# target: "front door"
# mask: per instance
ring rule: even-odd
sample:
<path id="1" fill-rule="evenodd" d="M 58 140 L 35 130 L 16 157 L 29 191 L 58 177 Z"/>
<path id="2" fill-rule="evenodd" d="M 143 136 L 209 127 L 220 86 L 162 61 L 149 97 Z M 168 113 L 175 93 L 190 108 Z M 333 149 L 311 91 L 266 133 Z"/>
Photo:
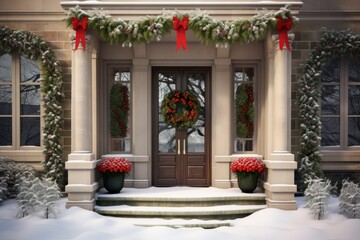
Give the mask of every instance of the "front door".
<path id="1" fill-rule="evenodd" d="M 153 186 L 210 186 L 210 123 L 210 78 L 211 68 L 179 68 L 155 67 L 152 72 L 153 93 L 152 106 L 153 121 L 152 125 L 153 179 Z M 198 98 L 200 105 L 200 112 L 198 120 L 193 126 L 186 129 L 177 129 L 165 123 L 160 112 L 160 107 L 164 97 L 168 93 L 175 90 L 183 91 L 187 90 L 192 93 Z"/>

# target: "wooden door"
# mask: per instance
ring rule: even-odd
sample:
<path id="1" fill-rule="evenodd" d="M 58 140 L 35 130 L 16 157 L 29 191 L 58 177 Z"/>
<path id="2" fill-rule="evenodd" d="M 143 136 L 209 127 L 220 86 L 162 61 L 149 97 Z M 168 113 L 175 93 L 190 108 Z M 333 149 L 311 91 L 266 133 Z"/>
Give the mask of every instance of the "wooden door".
<path id="1" fill-rule="evenodd" d="M 153 186 L 210 186 L 210 155 L 210 133 L 210 78 L 211 68 L 163 68 L 153 68 L 152 75 L 152 82 L 153 86 L 152 91 L 152 115 L 152 136 Z M 196 95 L 200 103 L 200 113 L 199 118 L 195 124 L 190 128 L 181 130 L 173 127 L 165 123 L 160 113 L 160 107 L 163 99 L 166 94 L 175 90 L 187 90 Z"/>

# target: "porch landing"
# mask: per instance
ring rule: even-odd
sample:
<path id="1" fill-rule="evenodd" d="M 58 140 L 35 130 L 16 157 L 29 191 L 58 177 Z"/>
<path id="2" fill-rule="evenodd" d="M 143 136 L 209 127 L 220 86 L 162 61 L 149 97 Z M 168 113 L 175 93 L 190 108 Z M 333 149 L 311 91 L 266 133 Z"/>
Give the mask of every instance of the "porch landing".
<path id="1" fill-rule="evenodd" d="M 163 218 L 170 219 L 174 218 L 193 219 L 233 219 L 246 216 L 256 211 L 266 208 L 265 194 L 261 192 L 261 189 L 257 189 L 254 193 L 250 194 L 242 193 L 238 188 L 222 189 L 210 187 L 206 188 L 184 187 L 171 187 L 167 188 L 152 187 L 144 189 L 125 188 L 118 194 L 108 194 L 105 189 L 101 189 L 96 195 L 96 205 L 94 210 L 100 214 L 120 217 L 139 218 Z"/>

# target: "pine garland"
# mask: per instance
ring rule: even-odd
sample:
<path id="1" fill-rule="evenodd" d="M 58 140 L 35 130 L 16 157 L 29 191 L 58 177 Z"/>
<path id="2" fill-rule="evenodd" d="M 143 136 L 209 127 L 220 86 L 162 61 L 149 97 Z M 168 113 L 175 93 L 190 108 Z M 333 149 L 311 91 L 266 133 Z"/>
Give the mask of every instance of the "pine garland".
<path id="1" fill-rule="evenodd" d="M 277 11 L 273 11 L 263 10 L 250 19 L 239 19 L 232 21 L 222 21 L 211 18 L 206 12 L 197 10 L 189 12 L 171 11 L 164 11 L 160 16 L 148 16 L 140 20 L 127 22 L 121 19 L 114 19 L 109 15 L 104 14 L 98 10 L 88 11 L 83 10 L 78 6 L 69 9 L 67 21 L 68 26 L 71 26 L 72 18 L 74 17 L 81 19 L 88 16 L 88 29 L 92 29 L 98 35 L 101 40 L 112 43 L 122 43 L 123 46 L 131 46 L 136 43 L 160 41 L 163 36 L 171 31 L 173 27 L 173 17 L 175 16 L 181 19 L 187 15 L 189 18 L 189 27 L 201 42 L 208 45 L 213 44 L 213 45 L 226 47 L 235 43 L 247 43 L 257 41 L 263 39 L 269 31 L 276 28 L 277 21 L 275 17 L 280 17 L 283 19 L 292 18 L 295 25 L 298 20 L 296 17 L 292 16 L 289 5 L 286 6 Z"/>
<path id="2" fill-rule="evenodd" d="M 49 178 L 62 186 L 63 182 L 64 163 L 62 159 L 61 133 L 63 125 L 62 110 L 62 104 L 64 97 L 62 90 L 62 70 L 59 63 L 56 59 L 55 53 L 48 43 L 44 41 L 41 37 L 32 34 L 26 31 L 14 30 L 0 25 L 0 54 L 19 54 L 27 58 L 38 62 L 41 66 L 42 75 L 41 86 L 42 96 L 43 100 L 45 125 L 43 129 L 43 141 L 45 157 L 43 161 L 43 165 L 46 173 L 46 178 Z"/>
<path id="3" fill-rule="evenodd" d="M 311 55 L 304 65 L 303 64 L 304 73 L 299 80 L 298 102 L 300 113 L 300 126 L 301 130 L 300 147 L 300 151 L 298 155 L 298 160 L 300 164 L 299 172 L 301 173 L 304 183 L 307 179 L 322 178 L 323 174 L 320 165 L 319 145 L 321 138 L 320 104 L 320 76 L 327 62 L 333 58 L 340 57 L 351 57 L 360 58 L 360 35 L 356 35 L 349 30 L 343 31 L 336 31 L 323 29 L 325 32 L 317 45 L 312 51 Z"/>
<path id="4" fill-rule="evenodd" d="M 236 90 L 236 132 L 238 137 L 243 138 L 252 138 L 254 129 L 254 103 L 253 88 L 251 84 L 240 84 Z"/>
<path id="5" fill-rule="evenodd" d="M 110 110 L 111 118 L 111 137 L 118 138 L 126 138 L 128 126 L 129 104 L 128 87 L 119 83 L 117 83 L 112 86 L 110 96 L 110 104 L 111 112 Z"/>

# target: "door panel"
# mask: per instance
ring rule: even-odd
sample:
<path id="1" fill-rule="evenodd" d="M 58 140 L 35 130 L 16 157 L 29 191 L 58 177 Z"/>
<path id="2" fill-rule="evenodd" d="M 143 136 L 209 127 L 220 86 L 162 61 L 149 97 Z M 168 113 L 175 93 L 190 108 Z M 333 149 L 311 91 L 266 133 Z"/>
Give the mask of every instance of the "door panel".
<path id="1" fill-rule="evenodd" d="M 210 186 L 210 131 L 208 131 L 210 124 L 210 116 L 209 112 L 210 100 L 210 68 L 154 68 L 152 76 L 153 80 L 153 105 L 152 109 L 153 117 L 153 130 L 152 134 L 153 154 L 153 185 L 158 186 Z M 196 95 L 200 103 L 200 111 L 199 118 L 195 124 L 190 128 L 184 130 L 176 129 L 164 122 L 160 113 L 160 107 L 164 96 L 174 90 L 187 90 Z"/>

